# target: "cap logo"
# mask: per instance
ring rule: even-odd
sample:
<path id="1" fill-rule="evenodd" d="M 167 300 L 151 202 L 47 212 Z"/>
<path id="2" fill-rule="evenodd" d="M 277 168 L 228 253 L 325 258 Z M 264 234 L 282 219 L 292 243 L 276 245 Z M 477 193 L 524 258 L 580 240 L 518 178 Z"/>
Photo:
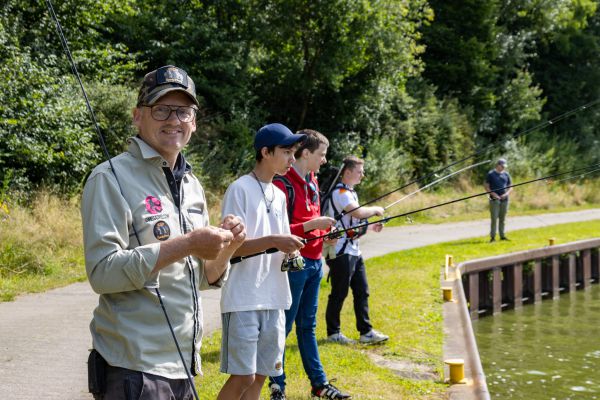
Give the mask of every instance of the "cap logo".
<path id="1" fill-rule="evenodd" d="M 184 82 L 185 78 L 183 74 L 176 68 L 174 67 L 169 67 L 164 73 L 164 83 L 176 83 L 187 87 L 187 82 Z M 159 82 L 159 84 L 161 83 L 163 82 Z"/>

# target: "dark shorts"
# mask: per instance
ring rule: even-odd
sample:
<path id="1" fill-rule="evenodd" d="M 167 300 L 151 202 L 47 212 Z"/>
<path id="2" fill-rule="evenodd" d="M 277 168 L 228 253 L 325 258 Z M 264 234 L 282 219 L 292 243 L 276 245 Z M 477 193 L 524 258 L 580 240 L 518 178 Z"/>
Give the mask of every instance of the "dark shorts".
<path id="1" fill-rule="evenodd" d="M 192 390 L 187 379 L 171 379 L 160 376 L 127 369 L 123 368 L 108 366 L 107 375 L 107 389 L 105 394 L 93 396 L 97 400 L 190 400 L 194 399 Z"/>

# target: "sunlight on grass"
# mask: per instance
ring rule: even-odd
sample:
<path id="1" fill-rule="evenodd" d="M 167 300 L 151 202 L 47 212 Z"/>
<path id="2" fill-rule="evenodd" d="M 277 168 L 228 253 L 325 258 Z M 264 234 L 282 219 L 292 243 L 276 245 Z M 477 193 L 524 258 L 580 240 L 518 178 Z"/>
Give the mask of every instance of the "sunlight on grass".
<path id="1" fill-rule="evenodd" d="M 550 237 L 555 237 L 558 243 L 562 243 L 600 236 L 600 220 L 590 222 L 566 224 L 511 232 L 512 242 L 487 243 L 487 237 L 483 237 L 440 244 L 403 251 L 367 260 L 367 264 L 371 294 L 370 299 L 371 320 L 375 328 L 390 335 L 390 342 L 381 346 L 367 346 L 359 345 L 343 346 L 324 342 L 326 335 L 324 315 L 330 284 L 324 279 L 321 285 L 317 331 L 321 356 L 328 378 L 337 378 L 336 385 L 353 394 L 355 399 L 443 399 L 446 385 L 442 383 L 442 326 L 440 276 L 446 254 L 452 254 L 456 263 L 472 259 L 546 246 Z M 200 391 L 206 398 L 214 398 L 227 376 L 218 372 L 219 362 L 220 331 L 205 340 L 203 344 L 203 365 L 205 376 L 197 379 Z M 287 342 L 287 365 L 288 383 L 287 394 L 289 399 L 309 399 L 310 386 L 299 357 L 295 335 L 292 331 Z M 436 380 L 423 381 L 404 378 L 376 365 L 368 356 L 369 352 L 377 353 L 391 360 L 407 361 L 427 366 L 440 377 Z M 345 303 L 342 315 L 342 329 L 347 336 L 358 339 L 350 294 Z M 266 387 L 261 398 L 268 399 Z"/>
<path id="2" fill-rule="evenodd" d="M 61 200 L 47 193 L 39 193 L 30 208 L 9 207 L 10 212 L 5 214 L 0 222 L 0 290 L 0 301 L 9 301 L 19 294 L 29 292 L 39 292 L 86 279 L 85 273 L 82 244 L 82 231 L 78 205 L 75 200 L 69 201 Z"/>

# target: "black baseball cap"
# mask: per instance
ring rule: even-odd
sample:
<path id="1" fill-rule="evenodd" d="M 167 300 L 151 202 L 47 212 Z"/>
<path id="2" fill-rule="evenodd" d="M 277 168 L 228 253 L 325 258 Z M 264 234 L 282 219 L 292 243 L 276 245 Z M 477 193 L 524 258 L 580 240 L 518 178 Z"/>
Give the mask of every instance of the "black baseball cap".
<path id="1" fill-rule="evenodd" d="M 199 103 L 196 97 L 195 85 L 193 81 L 184 70 L 172 65 L 168 65 L 159 68 L 146 74 L 139 91 L 137 106 L 146 105 L 152 105 L 161 97 L 170 92 L 177 91 L 181 91 L 187 94 L 199 108 Z"/>

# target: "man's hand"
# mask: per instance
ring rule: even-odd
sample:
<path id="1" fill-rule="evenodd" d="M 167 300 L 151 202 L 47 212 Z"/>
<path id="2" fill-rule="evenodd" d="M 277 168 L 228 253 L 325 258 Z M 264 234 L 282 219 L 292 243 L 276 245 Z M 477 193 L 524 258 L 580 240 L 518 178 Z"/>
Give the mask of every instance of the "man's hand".
<path id="1" fill-rule="evenodd" d="M 273 238 L 274 247 L 275 247 L 282 252 L 288 254 L 294 253 L 295 251 L 299 250 L 304 247 L 304 243 L 302 241 L 300 237 L 293 235 L 274 235 Z"/>
<path id="2" fill-rule="evenodd" d="M 191 250 L 192 255 L 205 260 L 212 260 L 216 259 L 221 251 L 230 244 L 230 242 L 234 239 L 234 235 L 231 231 L 224 229 L 211 226 L 201 228 L 197 229 L 187 234 Z"/>
<path id="3" fill-rule="evenodd" d="M 319 216 L 308 221 L 304 223 L 303 228 L 304 226 L 304 232 L 309 232 L 316 229 L 322 230 L 326 230 L 335 224 L 336 220 L 330 217 L 324 216 Z"/>
<path id="4" fill-rule="evenodd" d="M 376 206 L 372 206 L 374 207 L 371 207 L 373 211 L 373 216 L 378 216 L 383 217 L 385 211 L 383 207 Z"/>
<path id="5" fill-rule="evenodd" d="M 229 214 L 223 220 L 221 224 L 221 228 L 228 230 L 232 233 L 233 237 L 230 246 L 237 248 L 243 243 L 246 237 L 246 233 L 245 226 L 241 221 L 239 217 Z"/>
<path id="6" fill-rule="evenodd" d="M 372 227 L 371 229 L 375 232 L 380 232 L 383 228 L 383 223 L 377 223 L 370 226 Z"/>

